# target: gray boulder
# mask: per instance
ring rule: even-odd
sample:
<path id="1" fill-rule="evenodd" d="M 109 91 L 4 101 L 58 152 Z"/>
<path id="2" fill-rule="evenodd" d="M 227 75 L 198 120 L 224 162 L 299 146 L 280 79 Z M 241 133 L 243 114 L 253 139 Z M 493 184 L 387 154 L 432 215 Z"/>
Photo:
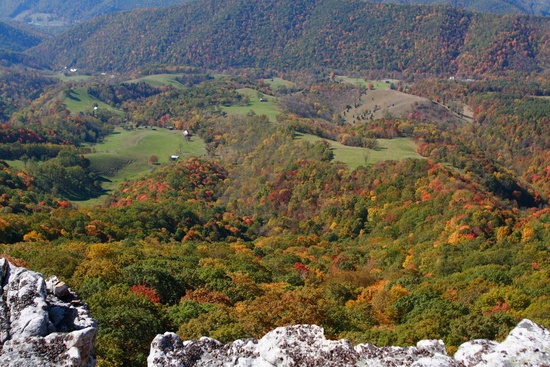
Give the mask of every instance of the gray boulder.
<path id="1" fill-rule="evenodd" d="M 55 367 L 93 367 L 96 363 L 93 351 L 97 329 L 96 323 L 90 315 L 87 308 L 66 285 L 54 277 L 45 280 L 41 274 L 14 266 L 4 259 L 0 259 L 0 283 L 2 287 L 2 296 L 0 300 L 0 366 L 11 367 Z"/>

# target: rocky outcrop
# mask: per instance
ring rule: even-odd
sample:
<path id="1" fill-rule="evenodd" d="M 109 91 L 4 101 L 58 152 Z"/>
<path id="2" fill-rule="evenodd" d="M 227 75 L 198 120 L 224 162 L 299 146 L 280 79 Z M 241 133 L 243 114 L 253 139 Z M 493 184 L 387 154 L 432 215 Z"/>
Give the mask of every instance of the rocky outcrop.
<path id="1" fill-rule="evenodd" d="M 0 259 L 0 283 L 2 287 L 2 295 L 0 299 L 0 367 L 91 367 L 96 365 L 93 351 L 97 328 L 96 322 L 91 317 L 87 308 L 65 284 L 54 277 L 45 280 L 41 274 L 14 266 L 4 259 Z"/>
<path id="2" fill-rule="evenodd" d="M 455 354 L 455 359 L 466 367 L 473 366 L 479 367 L 494 366 L 550 366 L 550 331 L 536 324 L 529 320 L 523 320 L 513 329 L 505 340 L 501 343 L 484 340 L 477 340 L 468 342 L 461 345 L 459 349 Z"/>
<path id="3" fill-rule="evenodd" d="M 468 342 L 462 345 L 453 357 L 447 355 L 445 347 L 441 340 L 419 341 L 415 347 L 385 347 L 379 348 L 370 344 L 361 344 L 354 347 L 346 340 L 332 341 L 325 338 L 323 329 L 314 325 L 297 325 L 277 328 L 260 339 L 237 340 L 233 343 L 224 345 L 213 339 L 204 337 L 195 341 L 182 341 L 175 333 L 167 333 L 157 336 L 152 343 L 147 367 L 223 367 L 227 366 L 244 367 L 303 367 L 350 367 L 354 366 L 383 367 L 409 366 L 414 367 L 479 367 L 550 366 L 550 331 L 528 320 L 522 320 L 502 343 L 485 340 L 479 340 Z"/>

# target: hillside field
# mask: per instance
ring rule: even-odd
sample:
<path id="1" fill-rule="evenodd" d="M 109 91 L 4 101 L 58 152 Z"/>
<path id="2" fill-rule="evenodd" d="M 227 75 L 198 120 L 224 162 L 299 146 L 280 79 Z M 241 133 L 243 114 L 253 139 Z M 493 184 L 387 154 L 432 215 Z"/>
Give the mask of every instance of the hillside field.
<path id="1" fill-rule="evenodd" d="M 380 89 L 370 90 L 363 94 L 355 107 L 343 113 L 343 116 L 347 123 L 354 123 L 368 120 L 372 117 L 374 119 L 381 119 L 389 117 L 401 117 L 406 114 L 413 111 L 419 107 L 423 107 L 427 109 L 435 109 L 432 103 L 429 99 L 416 96 L 388 89 Z"/>
<path id="2" fill-rule="evenodd" d="M 366 148 L 346 146 L 336 141 L 328 141 L 334 153 L 334 160 L 345 163 L 352 171 L 360 166 L 371 165 L 381 161 L 394 160 L 401 160 L 409 158 L 425 159 L 416 152 L 416 146 L 411 138 L 397 138 L 395 139 L 377 139 L 379 148 L 374 150 Z M 312 142 L 315 142 L 323 139 L 314 135 L 306 134 L 296 133 L 296 138 Z"/>
<path id="3" fill-rule="evenodd" d="M 154 87 L 171 86 L 177 88 L 185 88 L 185 86 L 175 79 L 182 74 L 153 74 L 142 77 L 134 79 L 128 81 L 128 83 L 135 83 L 144 82 Z"/>
<path id="4" fill-rule="evenodd" d="M 67 91 L 63 101 L 69 111 L 73 114 L 81 112 L 89 112 L 93 110 L 97 104 L 98 109 L 106 109 L 113 112 L 122 114 L 122 111 L 116 109 L 96 98 L 92 96 L 87 93 L 86 87 L 80 87 Z"/>
<path id="5" fill-rule="evenodd" d="M 284 79 L 275 77 L 276 78 L 266 79 L 264 81 L 269 84 L 272 89 L 274 90 L 279 87 L 283 86 L 287 87 L 291 87 L 295 86 L 295 83 L 292 82 Z"/>
<path id="6" fill-rule="evenodd" d="M 93 153 L 86 156 L 91 161 L 91 167 L 94 172 L 108 180 L 102 184 L 106 190 L 114 190 L 120 182 L 129 179 L 134 179 L 150 171 L 156 167 L 171 164 L 170 155 L 178 155 L 182 159 L 193 156 L 202 156 L 206 154 L 204 142 L 199 138 L 195 136 L 188 142 L 184 140 L 181 131 L 169 130 L 160 128 L 152 129 L 139 128 L 135 130 L 129 131 L 118 129 L 103 142 L 92 147 Z M 149 158 L 153 155 L 158 156 L 158 165 L 150 165 Z M 92 204 L 99 203 L 100 198 L 81 203 Z"/>
<path id="7" fill-rule="evenodd" d="M 236 106 L 222 107 L 222 110 L 231 115 L 244 115 L 252 111 L 257 115 L 266 115 L 272 122 L 276 121 L 276 116 L 281 112 L 277 105 L 278 98 L 273 96 L 265 95 L 264 96 L 265 101 L 261 102 L 256 90 L 249 88 L 236 89 L 241 95 L 249 97 L 250 103 L 244 106 Z"/>
<path id="8" fill-rule="evenodd" d="M 346 83 L 353 84 L 353 85 L 366 87 L 370 84 L 372 84 L 374 90 L 383 90 L 390 89 L 391 87 L 392 80 L 384 80 L 380 81 L 366 80 L 362 78 L 355 78 L 344 76 L 335 76 L 335 80 Z"/>

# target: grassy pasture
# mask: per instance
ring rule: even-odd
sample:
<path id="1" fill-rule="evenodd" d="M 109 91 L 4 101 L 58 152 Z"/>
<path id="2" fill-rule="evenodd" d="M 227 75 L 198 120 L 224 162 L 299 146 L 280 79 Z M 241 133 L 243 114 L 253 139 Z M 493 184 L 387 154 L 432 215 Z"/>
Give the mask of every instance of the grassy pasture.
<path id="1" fill-rule="evenodd" d="M 63 102 L 67 107 L 68 110 L 73 114 L 81 112 L 92 111 L 96 103 L 99 109 L 104 109 L 109 110 L 116 113 L 122 113 L 121 111 L 116 109 L 94 97 L 88 94 L 86 87 L 80 87 L 69 91 L 67 95 L 64 97 Z"/>
<path id="2" fill-rule="evenodd" d="M 335 76 L 335 79 L 342 82 L 347 83 L 349 83 L 358 86 L 362 86 L 366 87 L 370 84 L 372 83 L 374 88 L 374 89 L 378 90 L 382 89 L 390 89 L 391 83 L 391 82 L 387 83 L 384 81 L 376 81 L 366 80 L 362 78 L 354 78 L 343 76 Z"/>
<path id="3" fill-rule="evenodd" d="M 352 170 L 358 167 L 366 164 L 371 165 L 381 161 L 392 160 L 400 160 L 410 158 L 422 158 L 416 151 L 416 146 L 413 140 L 408 138 L 397 138 L 395 139 L 377 139 L 379 148 L 375 150 L 366 148 L 345 146 L 338 142 L 332 141 L 328 141 L 334 153 L 334 160 L 344 163 Z M 297 133 L 295 138 L 315 142 L 323 139 L 314 135 Z"/>
<path id="4" fill-rule="evenodd" d="M 128 81 L 128 83 L 135 83 L 144 82 L 154 87 L 171 86 L 175 88 L 179 88 L 181 89 L 186 87 L 175 79 L 181 74 L 154 74 L 150 75 Z"/>
<path id="5" fill-rule="evenodd" d="M 245 106 L 236 106 L 222 107 L 222 110 L 231 115 L 244 115 L 252 111 L 258 115 L 266 115 L 270 121 L 275 122 L 276 118 L 280 111 L 277 105 L 278 98 L 273 96 L 265 95 L 266 102 L 261 102 L 258 96 L 258 92 L 256 90 L 249 88 L 236 89 L 241 95 L 249 97 L 250 103 Z"/>
<path id="6" fill-rule="evenodd" d="M 26 168 L 24 161 L 20 160 L 5 160 L 5 162 L 12 168 L 10 169 L 23 170 Z"/>
<path id="7" fill-rule="evenodd" d="M 91 146 L 94 152 L 86 156 L 90 161 L 92 170 L 109 181 L 103 183 L 103 187 L 108 190 L 115 190 L 119 183 L 127 179 L 135 179 L 157 167 L 171 163 L 170 155 L 179 155 L 181 160 L 193 156 L 201 156 L 205 154 L 205 144 L 200 138 L 193 136 L 190 142 L 185 141 L 180 131 L 156 128 L 156 130 L 141 128 L 131 131 L 125 131 L 121 129 L 117 129 L 114 134 L 107 137 L 103 143 Z M 91 205 L 100 203 L 103 198 L 98 198 L 82 202 L 80 204 Z M 153 166 L 149 162 L 149 158 L 153 155 L 158 156 L 158 164 Z"/>
<path id="8" fill-rule="evenodd" d="M 269 79 L 264 79 L 264 83 L 265 82 L 269 84 L 271 89 L 274 90 L 281 86 L 290 87 L 296 86 L 294 85 L 296 84 L 292 82 L 281 78 L 273 78 Z"/>
<path id="9" fill-rule="evenodd" d="M 347 123 L 363 123 L 372 116 L 374 120 L 389 117 L 393 117 L 398 118 L 406 114 L 415 110 L 416 106 L 436 111 L 432 103 L 429 99 L 400 92 L 395 90 L 387 89 L 376 89 L 366 91 L 361 95 L 359 103 L 349 110 L 342 114 Z"/>
<path id="10" fill-rule="evenodd" d="M 85 81 L 91 78 L 91 76 L 87 75 L 72 74 L 67 76 L 63 73 L 60 73 L 56 75 L 60 80 L 65 81 L 69 81 L 76 82 Z"/>

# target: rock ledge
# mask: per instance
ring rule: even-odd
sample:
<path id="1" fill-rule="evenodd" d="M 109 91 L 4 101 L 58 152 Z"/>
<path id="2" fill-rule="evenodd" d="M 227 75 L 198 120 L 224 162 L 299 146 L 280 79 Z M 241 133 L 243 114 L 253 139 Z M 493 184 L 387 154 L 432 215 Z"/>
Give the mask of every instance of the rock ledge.
<path id="1" fill-rule="evenodd" d="M 522 320 L 502 343 L 486 340 L 477 340 L 468 342 L 462 345 L 453 357 L 447 355 L 445 347 L 441 340 L 424 340 L 411 347 L 385 347 L 379 348 L 371 344 L 361 344 L 354 347 L 348 340 L 331 341 L 325 338 L 323 329 L 315 325 L 296 325 L 278 328 L 270 332 L 260 339 L 251 339 L 239 340 L 225 345 L 213 339 L 204 337 L 195 341 L 183 341 L 174 333 L 159 335 L 153 340 L 148 361 L 148 367 L 222 367 L 230 366 L 239 367 L 296 367 L 300 366 L 317 367 L 395 367 L 400 366 L 423 367 L 504 367 L 527 366 L 550 367 L 550 331 L 529 320 Z"/>
<path id="2" fill-rule="evenodd" d="M 93 349 L 97 332 L 97 326 L 87 308 L 65 284 L 54 277 L 45 280 L 41 274 L 14 266 L 4 259 L 0 259 L 0 283 L 2 287 L 0 302 L 0 367 L 92 367 L 96 365 Z"/>

